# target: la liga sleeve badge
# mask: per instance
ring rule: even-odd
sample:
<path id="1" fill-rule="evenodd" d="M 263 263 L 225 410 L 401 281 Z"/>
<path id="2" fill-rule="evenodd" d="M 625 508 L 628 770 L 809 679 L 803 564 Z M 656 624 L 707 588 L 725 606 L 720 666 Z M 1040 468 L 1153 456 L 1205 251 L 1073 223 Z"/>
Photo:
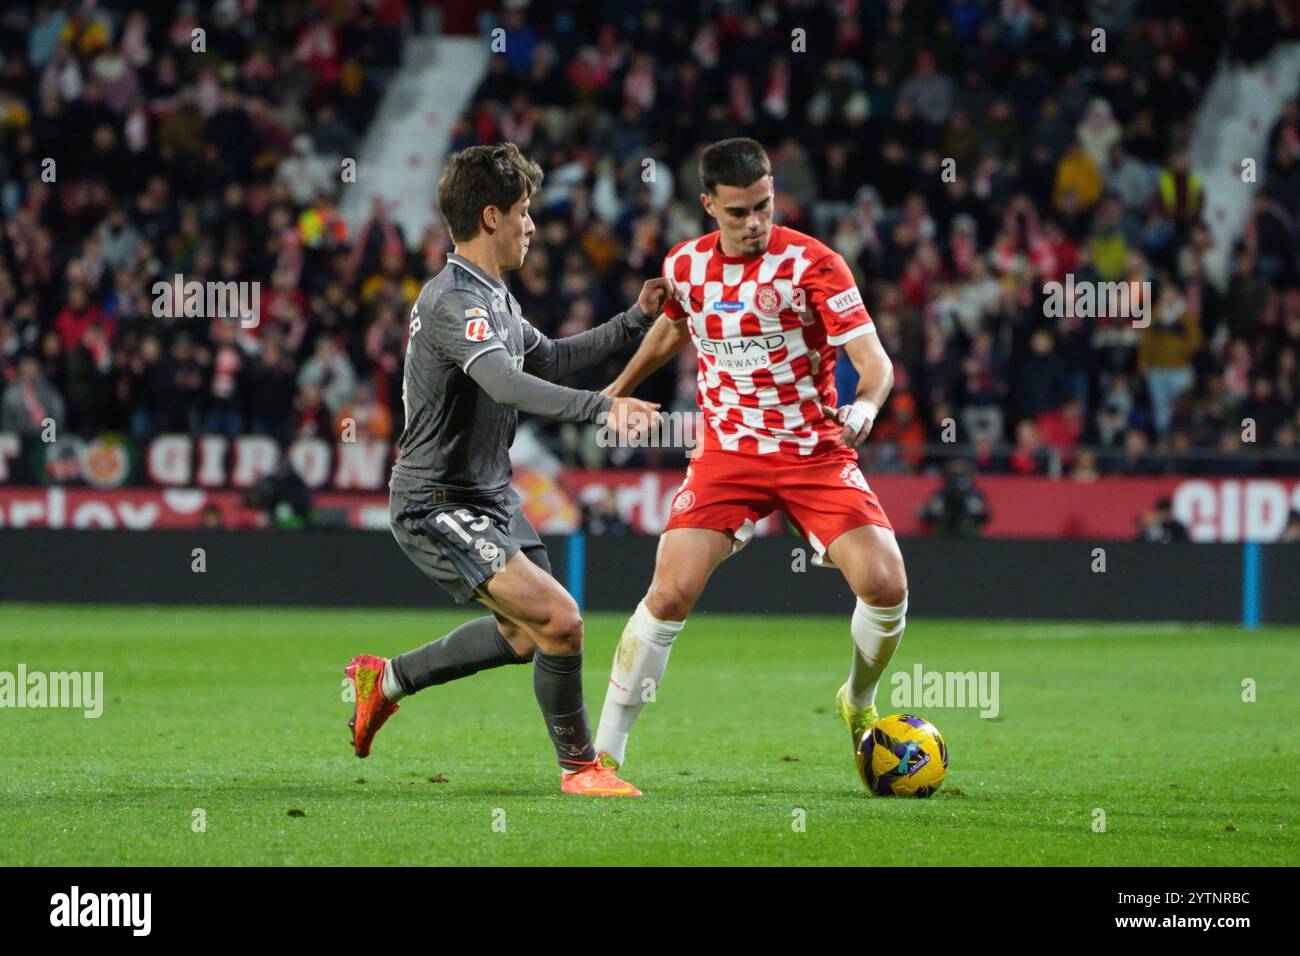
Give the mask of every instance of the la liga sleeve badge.
<path id="1" fill-rule="evenodd" d="M 494 336 L 494 331 L 489 321 L 485 318 L 470 318 L 465 327 L 465 337 L 471 342 L 482 342 Z M 473 310 L 466 310 L 467 315 Z"/>

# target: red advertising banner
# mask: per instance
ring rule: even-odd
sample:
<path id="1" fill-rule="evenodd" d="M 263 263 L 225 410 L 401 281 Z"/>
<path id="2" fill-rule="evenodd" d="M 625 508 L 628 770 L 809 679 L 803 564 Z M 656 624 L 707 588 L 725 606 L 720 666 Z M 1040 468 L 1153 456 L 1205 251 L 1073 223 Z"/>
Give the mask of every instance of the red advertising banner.
<path id="1" fill-rule="evenodd" d="M 384 491 L 396 449 L 391 443 L 367 440 L 350 442 L 303 436 L 290 443 L 284 451 L 274 439 L 261 435 L 243 435 L 233 439 L 213 434 L 196 438 L 185 434 L 163 434 L 142 445 L 125 435 L 104 432 L 87 440 L 69 434 L 52 443 L 29 441 L 25 447 L 16 434 L 0 432 L 0 483 L 28 481 L 54 485 L 87 486 L 100 489 L 125 488 L 143 484 L 165 488 L 248 488 L 276 470 L 283 453 L 309 488 L 338 491 Z"/>
<path id="2" fill-rule="evenodd" d="M 983 495 L 991 517 L 984 529 L 985 538 L 1032 538 L 1131 539 L 1136 537 L 1139 517 L 1163 497 L 1171 498 L 1175 517 L 1187 527 L 1192 541 L 1277 541 L 1292 510 L 1300 510 L 1300 479 L 1103 478 L 1092 482 L 1004 476 L 977 477 L 975 487 Z M 198 488 L 123 488 L 113 489 L 0 486 L 0 527 L 119 528 L 140 530 L 202 527 L 251 528 L 270 526 L 264 513 L 246 506 L 242 491 Z M 531 470 L 516 473 L 515 485 L 536 528 L 546 534 L 567 534 L 580 527 L 582 507 L 611 499 L 619 515 L 638 533 L 659 533 L 683 472 L 647 470 L 571 470 L 552 476 Z M 940 477 L 879 475 L 869 479 L 900 536 L 925 534 L 918 512 L 941 485 Z M 319 520 L 355 528 L 388 530 L 387 494 L 317 492 L 312 500 Z M 787 534 L 781 515 L 774 515 L 760 524 L 759 534 Z"/>
<path id="3" fill-rule="evenodd" d="M 975 488 L 983 495 L 991 518 L 984 528 L 984 537 L 1028 538 L 1135 539 L 1140 516 L 1165 496 L 1172 500 L 1174 517 L 1187 527 L 1191 540 L 1207 542 L 1274 541 L 1283 533 L 1290 510 L 1300 510 L 1300 479 L 1203 479 L 1177 476 L 1142 478 L 1109 477 L 1087 482 L 1059 479 L 1006 476 L 976 477 Z M 869 480 L 900 535 L 925 533 L 917 517 L 918 510 L 942 485 L 939 477 L 878 476 Z"/>
<path id="4" fill-rule="evenodd" d="M 1283 533 L 1290 510 L 1300 510 L 1300 479 L 1202 479 L 1176 476 L 1144 478 L 1108 477 L 1089 482 L 1021 476 L 984 476 L 975 478 L 974 487 L 984 498 L 990 517 L 982 536 L 998 538 L 1034 538 L 1132 539 L 1137 536 L 1139 518 L 1165 496 L 1172 500 L 1174 516 L 1187 527 L 1192 541 L 1274 541 Z M 663 527 L 671 501 L 685 473 L 669 471 L 603 471 L 566 471 L 561 482 L 582 502 L 613 493 L 621 515 L 638 530 L 656 534 Z M 943 484 L 941 476 L 871 475 L 867 477 L 899 536 L 927 534 L 918 513 Z M 769 518 L 758 533 L 774 533 L 782 523 Z"/>
<path id="5" fill-rule="evenodd" d="M 243 492 L 192 488 L 179 489 L 137 488 L 101 490 L 84 488 L 0 486 L 0 527 L 16 528 L 29 527 L 82 529 L 117 529 L 134 530 L 215 528 L 234 529 L 255 529 L 273 525 L 265 512 L 245 505 Z M 329 514 L 348 527 L 388 530 L 388 500 L 386 495 L 325 493 L 314 496 L 313 502 L 316 512 Z"/>

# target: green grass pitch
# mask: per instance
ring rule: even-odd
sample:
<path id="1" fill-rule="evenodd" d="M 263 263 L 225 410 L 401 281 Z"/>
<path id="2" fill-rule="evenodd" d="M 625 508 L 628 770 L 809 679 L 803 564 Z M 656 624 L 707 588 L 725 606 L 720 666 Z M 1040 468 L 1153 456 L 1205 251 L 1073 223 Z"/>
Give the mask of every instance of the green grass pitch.
<path id="1" fill-rule="evenodd" d="M 1300 754 L 1300 630 L 1196 626 L 913 620 L 891 669 L 999 672 L 1000 714 L 983 720 L 974 709 L 917 708 L 947 737 L 952 766 L 941 791 L 930 800 L 874 799 L 857 782 L 847 732 L 834 714 L 833 697 L 849 662 L 848 615 L 808 618 L 696 615 L 680 637 L 659 699 L 648 705 L 631 741 L 625 775 L 647 793 L 641 801 L 564 797 L 525 667 L 503 668 L 413 696 L 379 735 L 371 758 L 357 761 L 348 746 L 342 668 L 353 652 L 397 653 L 452 628 L 469 615 L 435 612 L 0 605 L 0 671 L 104 671 L 105 710 L 99 720 L 59 709 L 0 709 L 0 865 L 224 864 L 953 865 L 1296 865 Z M 588 615 L 585 688 L 594 724 L 622 615 Z M 1244 679 L 1256 681 L 1256 702 L 1242 702 Z M 888 676 L 881 690 L 882 714 L 890 708 Z M 1105 812 L 1105 832 L 1094 832 L 1097 808 Z"/>

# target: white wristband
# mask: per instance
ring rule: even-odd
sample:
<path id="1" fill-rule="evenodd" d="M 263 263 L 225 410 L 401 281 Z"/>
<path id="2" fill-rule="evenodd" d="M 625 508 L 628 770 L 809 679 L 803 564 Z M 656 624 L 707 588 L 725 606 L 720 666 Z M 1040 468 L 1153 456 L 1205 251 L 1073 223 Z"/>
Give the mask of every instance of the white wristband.
<path id="1" fill-rule="evenodd" d="M 851 430 L 852 434 L 857 435 L 867 421 L 873 422 L 879 411 L 878 406 L 868 400 L 860 400 L 851 405 L 845 418 L 844 425 Z"/>

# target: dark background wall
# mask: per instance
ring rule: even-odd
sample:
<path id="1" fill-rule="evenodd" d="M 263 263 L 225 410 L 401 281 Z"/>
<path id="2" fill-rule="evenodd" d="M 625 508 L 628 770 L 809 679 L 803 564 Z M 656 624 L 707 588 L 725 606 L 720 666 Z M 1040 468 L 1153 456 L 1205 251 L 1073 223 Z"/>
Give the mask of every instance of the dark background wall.
<path id="1" fill-rule="evenodd" d="M 452 607 L 450 599 L 416 570 L 388 534 L 357 531 L 259 532 L 0 530 L 0 600 L 38 602 Z M 911 614 L 920 616 L 1122 620 L 1242 621 L 1244 599 L 1254 589 L 1262 622 L 1300 623 L 1300 548 L 1280 545 L 1093 543 L 1085 541 L 954 541 L 907 537 L 899 542 L 908 566 Z M 853 602 L 839 572 L 810 566 L 807 545 L 795 537 L 758 538 L 718 569 L 701 603 L 701 609 L 753 613 L 843 613 Z M 629 611 L 641 597 L 651 576 L 656 537 L 586 538 L 580 563 L 571 560 L 569 538 L 546 539 L 558 578 L 582 597 L 588 609 Z M 1258 555 L 1258 575 L 1242 574 L 1250 548 Z M 206 572 L 192 571 L 195 548 L 205 549 Z M 1092 571 L 1096 547 L 1104 547 L 1106 571 Z M 580 588 L 570 577 L 582 566 Z"/>

